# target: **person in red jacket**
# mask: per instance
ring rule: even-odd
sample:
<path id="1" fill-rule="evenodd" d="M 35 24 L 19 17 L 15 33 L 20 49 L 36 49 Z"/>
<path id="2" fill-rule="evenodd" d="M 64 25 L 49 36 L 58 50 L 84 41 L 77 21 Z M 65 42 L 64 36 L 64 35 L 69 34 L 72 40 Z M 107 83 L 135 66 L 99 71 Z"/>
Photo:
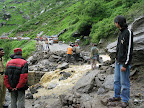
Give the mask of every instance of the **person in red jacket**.
<path id="1" fill-rule="evenodd" d="M 20 48 L 15 48 L 14 51 L 14 55 L 13 59 L 8 62 L 6 66 L 5 74 L 4 79 L 4 83 L 7 89 L 10 91 L 11 95 L 11 108 L 25 108 L 25 90 L 29 87 L 27 86 L 28 70 L 28 66 L 27 61 L 22 58 L 22 49 Z"/>

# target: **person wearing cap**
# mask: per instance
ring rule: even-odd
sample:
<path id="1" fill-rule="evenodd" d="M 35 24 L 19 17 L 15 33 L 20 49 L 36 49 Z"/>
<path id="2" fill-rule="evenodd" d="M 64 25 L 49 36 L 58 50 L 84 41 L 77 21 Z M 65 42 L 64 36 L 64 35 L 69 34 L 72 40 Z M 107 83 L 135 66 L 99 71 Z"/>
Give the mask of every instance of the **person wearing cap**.
<path id="1" fill-rule="evenodd" d="M 14 55 L 13 59 L 12 59 L 7 63 L 5 73 L 4 79 L 4 83 L 6 87 L 9 91 L 11 94 L 11 108 L 25 108 L 25 90 L 28 89 L 27 81 L 28 75 L 28 65 L 27 61 L 22 58 L 22 49 L 20 48 L 15 48 L 14 51 Z"/>
<path id="2" fill-rule="evenodd" d="M 3 48 L 0 48 L 0 108 L 2 108 L 5 100 L 6 88 L 4 85 L 4 70 L 3 59 L 2 58 L 4 55 L 5 54 Z"/>
<path id="3" fill-rule="evenodd" d="M 99 52 L 98 48 L 96 47 L 97 45 L 98 44 L 94 43 L 92 48 L 91 49 L 91 53 L 90 57 L 91 61 L 91 68 L 92 70 L 96 69 L 96 64 L 98 60 L 99 56 L 98 52 Z"/>

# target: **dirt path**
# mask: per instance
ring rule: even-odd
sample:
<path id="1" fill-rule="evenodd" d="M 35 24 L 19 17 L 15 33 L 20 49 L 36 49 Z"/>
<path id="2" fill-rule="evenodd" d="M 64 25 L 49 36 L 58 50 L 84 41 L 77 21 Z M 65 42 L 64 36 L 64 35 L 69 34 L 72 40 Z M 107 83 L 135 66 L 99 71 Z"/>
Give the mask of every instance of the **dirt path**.
<path id="1" fill-rule="evenodd" d="M 49 45 L 51 53 L 52 52 L 57 51 L 62 51 L 60 50 L 64 51 L 68 51 L 67 50 L 68 45 L 66 44 L 52 44 L 54 45 Z"/>

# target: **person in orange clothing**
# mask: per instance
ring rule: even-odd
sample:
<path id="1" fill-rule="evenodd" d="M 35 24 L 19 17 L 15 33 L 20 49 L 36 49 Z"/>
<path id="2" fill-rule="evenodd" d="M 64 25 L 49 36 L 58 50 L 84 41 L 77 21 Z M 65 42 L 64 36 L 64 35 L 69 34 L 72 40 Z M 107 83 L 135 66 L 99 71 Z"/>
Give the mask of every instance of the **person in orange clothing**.
<path id="1" fill-rule="evenodd" d="M 70 62 L 72 53 L 73 49 L 72 51 L 72 44 L 70 44 L 67 49 L 67 62 Z"/>

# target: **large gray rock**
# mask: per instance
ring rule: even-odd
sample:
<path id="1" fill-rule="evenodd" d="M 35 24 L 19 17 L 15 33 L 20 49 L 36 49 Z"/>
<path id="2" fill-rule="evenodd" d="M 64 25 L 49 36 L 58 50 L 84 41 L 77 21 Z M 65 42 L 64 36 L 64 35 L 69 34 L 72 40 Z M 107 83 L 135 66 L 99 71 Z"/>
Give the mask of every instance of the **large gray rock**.
<path id="1" fill-rule="evenodd" d="M 56 62 L 56 61 L 60 61 L 61 57 L 60 56 L 52 55 L 51 55 L 49 59 L 49 61 Z"/>
<path id="2" fill-rule="evenodd" d="M 110 75 L 109 74 L 106 78 L 104 83 L 103 86 L 107 89 L 113 90 L 114 78 L 114 74 Z"/>
<path id="3" fill-rule="evenodd" d="M 64 80 L 71 76 L 73 74 L 66 72 L 60 72 L 61 75 L 62 73 L 62 77 L 59 78 L 59 82 L 61 80 Z"/>
<path id="4" fill-rule="evenodd" d="M 63 63 L 59 65 L 58 64 L 58 68 L 62 70 L 68 68 L 69 66 L 69 64 L 65 62 L 66 63 Z"/>
<path id="5" fill-rule="evenodd" d="M 99 70 L 94 70 L 92 71 L 91 71 L 87 73 L 81 78 L 79 80 L 76 84 L 73 89 L 78 92 L 81 93 L 90 93 L 92 90 L 94 86 L 95 82 L 95 78 L 96 76 L 99 72 Z"/>
<path id="6" fill-rule="evenodd" d="M 48 85 L 48 89 L 52 89 L 56 87 L 58 85 L 55 83 L 51 83 Z"/>
<path id="7" fill-rule="evenodd" d="M 39 66 L 41 64 L 43 66 L 48 65 L 52 65 L 52 63 L 47 59 L 45 59 L 38 62 Z"/>

